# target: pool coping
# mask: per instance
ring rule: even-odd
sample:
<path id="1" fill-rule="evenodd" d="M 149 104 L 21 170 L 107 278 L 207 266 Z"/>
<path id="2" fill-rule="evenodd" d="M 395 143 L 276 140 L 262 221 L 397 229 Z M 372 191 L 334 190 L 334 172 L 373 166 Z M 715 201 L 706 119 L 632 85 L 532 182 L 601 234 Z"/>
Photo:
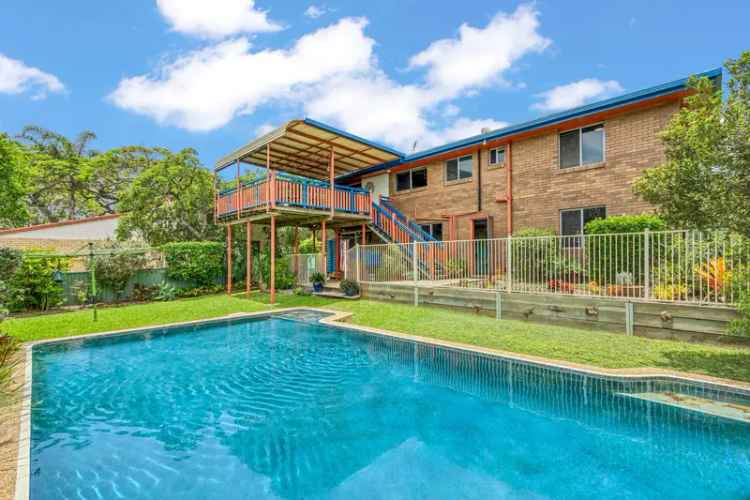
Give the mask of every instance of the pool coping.
<path id="1" fill-rule="evenodd" d="M 248 313 L 235 313 L 214 318 L 163 324 L 28 342 L 23 344 L 25 358 L 22 402 L 20 408 L 17 469 L 14 500 L 28 500 L 30 495 L 31 417 L 32 369 L 33 347 L 41 345 L 63 343 L 82 340 L 130 335 L 153 330 L 222 323 L 228 320 L 262 319 L 297 311 L 313 311 L 327 314 L 316 323 L 326 326 L 356 332 L 361 332 L 409 341 L 424 345 L 433 346 L 529 364 L 560 371 L 604 379 L 631 382 L 672 382 L 688 384 L 699 384 L 711 390 L 724 391 L 743 397 L 750 398 L 750 383 L 686 372 L 657 368 L 632 368 L 610 369 L 516 353 L 467 344 L 448 341 L 348 323 L 354 313 L 314 307 L 292 307 Z"/>

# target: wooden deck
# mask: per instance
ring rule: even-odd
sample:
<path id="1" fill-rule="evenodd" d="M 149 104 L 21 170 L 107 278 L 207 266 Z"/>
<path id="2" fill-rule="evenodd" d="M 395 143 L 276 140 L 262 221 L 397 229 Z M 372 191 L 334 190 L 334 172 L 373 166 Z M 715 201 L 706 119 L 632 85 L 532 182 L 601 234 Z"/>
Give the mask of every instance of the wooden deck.
<path id="1" fill-rule="evenodd" d="M 368 223 L 371 219 L 372 203 L 371 193 L 361 189 L 336 185 L 331 189 L 330 184 L 312 179 L 275 172 L 271 172 L 269 176 L 243 184 L 239 189 L 226 190 L 218 195 L 216 206 L 216 221 L 221 224 L 234 224 L 248 222 L 269 223 L 272 217 L 276 217 L 276 223 L 280 225 L 310 225 L 319 223 L 326 220 L 330 228 Z M 333 197 L 333 209 L 331 201 Z"/>

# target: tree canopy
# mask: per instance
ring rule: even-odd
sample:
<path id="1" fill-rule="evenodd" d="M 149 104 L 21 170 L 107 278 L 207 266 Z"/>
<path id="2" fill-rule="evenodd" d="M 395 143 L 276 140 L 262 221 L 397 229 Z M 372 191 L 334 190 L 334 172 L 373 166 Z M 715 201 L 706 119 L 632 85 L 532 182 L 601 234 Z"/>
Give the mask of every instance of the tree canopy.
<path id="1" fill-rule="evenodd" d="M 176 153 L 165 148 L 137 146 L 125 146 L 101 152 L 90 147 L 96 138 L 94 132 L 84 131 L 72 140 L 58 133 L 29 125 L 14 139 L 0 133 L 0 219 L 0 228 L 52 222 L 117 212 L 123 213 L 117 235 L 124 239 L 137 235 L 153 246 L 174 241 L 216 239 L 222 231 L 213 225 L 213 178 L 209 171 L 201 167 L 196 152 L 190 148 Z"/>
<path id="2" fill-rule="evenodd" d="M 200 166 L 196 152 L 189 148 L 175 154 L 165 149 L 157 150 L 161 156 L 147 168 L 122 192 L 118 208 L 123 215 L 118 225 L 118 237 L 124 239 L 136 235 L 142 237 L 151 245 L 161 245 L 169 242 L 213 239 L 218 237 L 220 233 L 219 229 L 213 222 L 213 176 L 205 169 Z"/>
<path id="3" fill-rule="evenodd" d="M 738 59 L 725 62 L 729 77 L 727 84 L 728 93 L 726 99 L 722 99 L 722 89 L 706 78 L 691 78 L 689 85 L 695 92 L 685 99 L 685 104 L 673 118 L 662 134 L 666 150 L 666 162 L 658 167 L 647 170 L 635 185 L 635 190 L 642 198 L 656 206 L 658 211 L 670 225 L 687 228 L 706 229 L 728 229 L 750 237 L 750 52 L 744 52 Z"/>

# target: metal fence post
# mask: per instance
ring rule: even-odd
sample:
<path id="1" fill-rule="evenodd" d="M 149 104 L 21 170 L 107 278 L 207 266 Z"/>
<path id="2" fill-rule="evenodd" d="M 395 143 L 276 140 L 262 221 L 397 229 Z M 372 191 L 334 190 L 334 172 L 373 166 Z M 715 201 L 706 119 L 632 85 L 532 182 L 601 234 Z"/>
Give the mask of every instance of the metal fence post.
<path id="1" fill-rule="evenodd" d="M 343 263 L 344 279 L 348 279 L 349 278 L 348 271 L 348 255 L 349 251 L 348 249 L 343 252 Z M 341 246 L 340 248 L 339 246 L 339 252 L 340 250 Z M 346 246 L 345 244 L 344 247 Z"/>
<path id="2" fill-rule="evenodd" d="M 644 263 L 643 261 L 644 269 L 644 298 L 649 300 L 651 291 L 650 282 L 650 229 L 646 228 L 644 232 Z"/>
<path id="3" fill-rule="evenodd" d="M 419 306 L 418 277 L 419 279 L 418 270 L 417 244 L 416 241 L 411 244 L 413 245 L 412 250 L 413 255 L 412 256 L 413 275 L 414 287 L 414 305 Z"/>
<path id="4" fill-rule="evenodd" d="M 506 242 L 506 289 L 509 293 L 512 292 L 512 236 L 508 235 Z"/>
<path id="5" fill-rule="evenodd" d="M 501 292 L 497 289 L 495 293 L 496 297 L 496 319 L 501 321 L 502 317 L 502 303 Z"/>
<path id="6" fill-rule="evenodd" d="M 361 283 L 361 272 L 360 274 L 361 269 L 360 260 L 361 262 L 360 253 L 360 247 L 359 243 L 355 244 L 356 266 L 356 281 L 360 283 Z"/>

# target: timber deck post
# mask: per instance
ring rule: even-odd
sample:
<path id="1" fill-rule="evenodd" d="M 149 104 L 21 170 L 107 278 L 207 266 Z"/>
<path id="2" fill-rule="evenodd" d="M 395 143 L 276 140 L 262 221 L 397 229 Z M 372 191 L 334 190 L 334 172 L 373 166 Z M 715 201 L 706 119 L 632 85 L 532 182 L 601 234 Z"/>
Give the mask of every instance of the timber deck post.
<path id="1" fill-rule="evenodd" d="M 227 294 L 231 296 L 232 292 L 232 225 L 227 225 L 227 259 L 226 257 L 227 265 Z"/>
<path id="2" fill-rule="evenodd" d="M 321 223 L 321 253 L 323 262 L 322 265 L 323 268 L 322 273 L 324 276 L 327 275 L 327 247 L 326 226 L 326 222 L 324 219 Z"/>
<path id="3" fill-rule="evenodd" d="M 250 288 L 252 288 L 253 280 L 253 223 L 249 221 L 246 225 L 247 239 L 247 246 L 245 250 L 245 292 L 250 297 Z"/>
<path id="4" fill-rule="evenodd" d="M 275 304 L 276 294 L 275 270 L 276 238 L 276 216 L 272 214 L 270 225 L 270 279 L 269 277 L 270 285 L 270 304 Z"/>

